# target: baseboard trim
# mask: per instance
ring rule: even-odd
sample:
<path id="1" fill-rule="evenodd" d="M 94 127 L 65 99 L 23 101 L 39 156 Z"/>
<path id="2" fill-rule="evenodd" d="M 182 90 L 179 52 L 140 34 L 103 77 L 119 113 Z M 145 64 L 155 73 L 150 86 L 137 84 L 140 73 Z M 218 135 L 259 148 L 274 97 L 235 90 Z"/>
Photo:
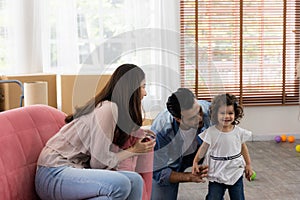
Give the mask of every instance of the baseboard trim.
<path id="1" fill-rule="evenodd" d="M 285 134 L 287 136 L 294 136 L 296 140 L 297 139 L 300 139 L 300 133 L 278 133 L 276 134 L 261 134 L 257 135 L 253 134 L 252 137 L 252 141 L 267 141 L 274 140 L 275 136 L 279 136 Z"/>

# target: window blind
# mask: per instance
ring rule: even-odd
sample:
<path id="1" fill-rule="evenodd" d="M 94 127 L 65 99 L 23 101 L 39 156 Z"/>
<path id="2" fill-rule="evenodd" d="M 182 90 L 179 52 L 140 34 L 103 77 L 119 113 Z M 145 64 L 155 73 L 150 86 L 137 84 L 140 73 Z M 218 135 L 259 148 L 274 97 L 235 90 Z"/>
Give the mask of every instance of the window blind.
<path id="1" fill-rule="evenodd" d="M 238 0 L 180 0 L 180 16 L 181 50 L 180 61 L 181 85 L 190 89 L 196 94 L 197 98 L 209 100 L 217 94 L 224 92 L 229 92 L 235 94 L 243 105 L 286 105 L 299 103 L 299 81 L 296 73 L 299 60 L 299 2 L 292 0 L 246 0 L 242 1 Z"/>

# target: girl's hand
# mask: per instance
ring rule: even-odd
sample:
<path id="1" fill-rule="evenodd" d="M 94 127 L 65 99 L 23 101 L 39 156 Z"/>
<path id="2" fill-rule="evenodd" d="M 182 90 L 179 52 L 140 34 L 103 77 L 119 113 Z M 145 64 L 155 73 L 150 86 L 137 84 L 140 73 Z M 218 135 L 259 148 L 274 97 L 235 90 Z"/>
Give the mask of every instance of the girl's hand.
<path id="1" fill-rule="evenodd" d="M 198 162 L 197 163 L 194 159 L 192 169 L 192 174 L 195 175 L 199 173 L 200 172 Z"/>
<path id="2" fill-rule="evenodd" d="M 251 177 L 253 173 L 252 167 L 250 165 L 246 165 L 245 168 L 245 176 L 248 181 L 251 181 Z"/>
<path id="3" fill-rule="evenodd" d="M 200 176 L 201 178 L 202 179 L 207 177 L 208 170 L 208 166 L 206 165 L 200 165 L 196 162 L 194 162 L 192 168 L 192 175 L 196 176 Z"/>

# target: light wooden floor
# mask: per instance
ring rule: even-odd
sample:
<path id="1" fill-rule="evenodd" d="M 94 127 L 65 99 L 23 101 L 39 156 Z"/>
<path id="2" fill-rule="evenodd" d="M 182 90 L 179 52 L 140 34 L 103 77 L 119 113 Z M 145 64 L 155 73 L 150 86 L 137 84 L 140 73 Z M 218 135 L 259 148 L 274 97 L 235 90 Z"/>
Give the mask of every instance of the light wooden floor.
<path id="1" fill-rule="evenodd" d="M 273 141 L 247 142 L 247 143 L 252 162 L 252 166 L 257 175 L 256 179 L 250 183 L 244 179 L 245 194 L 246 200 L 300 200 L 300 153 L 295 151 L 295 145 L 300 144 L 300 140 L 296 140 L 295 144 L 286 142 L 277 144 Z M 204 200 L 207 193 L 207 182 L 205 183 L 180 183 L 178 200 Z M 229 200 L 230 199 L 227 193 L 225 195 L 225 200 Z"/>

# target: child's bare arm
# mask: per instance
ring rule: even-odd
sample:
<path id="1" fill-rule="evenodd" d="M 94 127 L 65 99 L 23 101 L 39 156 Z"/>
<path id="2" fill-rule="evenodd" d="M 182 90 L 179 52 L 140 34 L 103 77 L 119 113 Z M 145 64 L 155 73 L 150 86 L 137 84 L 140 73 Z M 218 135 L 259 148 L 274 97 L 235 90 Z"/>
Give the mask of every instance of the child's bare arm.
<path id="1" fill-rule="evenodd" d="M 192 173 L 195 174 L 199 173 L 199 168 L 198 164 L 200 160 L 204 157 L 208 149 L 209 145 L 208 143 L 204 142 L 203 142 L 198 150 L 193 162 Z"/>
<path id="2" fill-rule="evenodd" d="M 248 149 L 246 143 L 243 143 L 242 146 L 241 154 L 242 154 L 246 163 L 245 170 L 245 175 L 248 181 L 249 180 L 250 182 L 251 178 L 251 177 L 253 173 L 251 165 L 251 161 Z"/>

